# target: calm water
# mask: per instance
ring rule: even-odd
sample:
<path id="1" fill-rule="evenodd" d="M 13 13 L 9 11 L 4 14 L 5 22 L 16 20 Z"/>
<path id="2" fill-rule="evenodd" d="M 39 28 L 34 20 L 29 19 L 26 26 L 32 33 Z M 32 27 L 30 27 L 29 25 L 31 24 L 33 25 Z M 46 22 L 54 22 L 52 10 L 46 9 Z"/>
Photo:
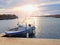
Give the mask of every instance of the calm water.
<path id="1" fill-rule="evenodd" d="M 37 23 L 35 25 L 37 26 L 36 33 L 36 37 L 39 38 L 60 38 L 60 18 L 50 18 L 46 17 L 48 18 L 44 17 L 46 18 L 36 18 L 38 19 L 34 22 Z"/>
<path id="2" fill-rule="evenodd" d="M 13 28 L 17 27 L 17 19 L 13 19 L 15 20 L 0 20 L 0 34 L 3 33 L 8 30 Z"/>
<path id="3" fill-rule="evenodd" d="M 35 36 L 37 38 L 60 38 L 60 18 L 56 18 L 46 17 L 28 17 L 26 21 L 25 18 L 23 20 L 19 19 L 19 21 L 20 23 L 25 22 L 22 24 L 27 24 L 25 23 L 30 24 L 37 26 L 36 27 L 35 33 L 36 31 Z M 0 33 L 1 33 L 9 29 L 13 28 L 17 26 L 17 20 L 7 20 L 9 21 L 6 20 L 2 21 L 1 19 L 0 24 Z M 28 19 L 29 19 L 29 20 L 28 21 Z"/>

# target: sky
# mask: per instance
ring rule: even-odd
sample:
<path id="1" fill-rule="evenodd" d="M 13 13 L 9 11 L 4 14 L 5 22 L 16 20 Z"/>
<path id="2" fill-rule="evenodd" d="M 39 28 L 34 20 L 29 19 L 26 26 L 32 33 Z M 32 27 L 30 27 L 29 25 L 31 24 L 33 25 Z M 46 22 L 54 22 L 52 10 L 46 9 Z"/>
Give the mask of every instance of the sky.
<path id="1" fill-rule="evenodd" d="M 60 0 L 0 0 L 0 14 L 8 13 L 7 14 L 16 14 L 16 15 L 23 15 L 24 16 L 24 15 L 39 15 L 40 16 L 40 15 L 60 14 Z M 31 8 L 34 7 L 35 9 L 38 9 L 36 11 L 32 12 L 32 11 L 27 11 L 27 12 L 24 12 L 23 10 L 20 9 L 23 9 L 24 6 L 26 7 L 26 6 L 30 6 Z M 31 7 L 32 4 L 33 6 Z M 28 9 L 30 8 L 28 7 Z M 35 7 L 36 7 L 36 8 Z M 26 8 L 25 8 L 26 9 Z M 27 12 L 28 12 L 28 13 Z"/>

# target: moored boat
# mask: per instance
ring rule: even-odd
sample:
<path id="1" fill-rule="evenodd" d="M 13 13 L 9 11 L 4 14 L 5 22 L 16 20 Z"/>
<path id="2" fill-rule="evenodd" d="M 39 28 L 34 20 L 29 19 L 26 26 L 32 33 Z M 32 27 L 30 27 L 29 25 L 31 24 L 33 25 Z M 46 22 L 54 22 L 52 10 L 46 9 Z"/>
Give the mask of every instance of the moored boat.
<path id="1" fill-rule="evenodd" d="M 29 35 L 34 34 L 35 30 L 35 26 L 31 26 L 29 23 L 29 26 L 25 26 L 27 27 L 21 26 L 21 25 L 16 28 L 5 32 L 6 35 L 9 36 L 24 36 L 29 37 Z"/>

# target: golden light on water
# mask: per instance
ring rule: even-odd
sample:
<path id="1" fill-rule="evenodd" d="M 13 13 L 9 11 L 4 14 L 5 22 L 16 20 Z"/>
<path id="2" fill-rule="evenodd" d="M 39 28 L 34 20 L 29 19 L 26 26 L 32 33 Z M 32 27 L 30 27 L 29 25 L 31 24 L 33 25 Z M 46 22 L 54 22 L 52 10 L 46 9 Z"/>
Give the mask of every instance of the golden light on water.
<path id="1" fill-rule="evenodd" d="M 24 25 L 28 24 L 32 24 L 33 25 L 34 24 L 35 25 L 36 18 L 32 17 L 22 17 L 19 19 L 20 23 L 22 23 Z M 22 20 L 21 21 L 21 19 L 22 19 Z"/>
<path id="2" fill-rule="evenodd" d="M 35 18 L 33 17 L 27 17 L 26 23 L 27 22 L 29 24 L 35 24 Z"/>

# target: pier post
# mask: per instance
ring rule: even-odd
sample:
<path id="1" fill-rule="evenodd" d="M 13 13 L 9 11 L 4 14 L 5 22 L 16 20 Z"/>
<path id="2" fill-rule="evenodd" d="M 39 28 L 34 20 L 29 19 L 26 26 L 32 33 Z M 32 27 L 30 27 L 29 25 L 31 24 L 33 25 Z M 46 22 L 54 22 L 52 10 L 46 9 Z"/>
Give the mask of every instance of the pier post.
<path id="1" fill-rule="evenodd" d="M 27 32 L 26 37 L 29 38 L 29 33 L 28 34 Z"/>

